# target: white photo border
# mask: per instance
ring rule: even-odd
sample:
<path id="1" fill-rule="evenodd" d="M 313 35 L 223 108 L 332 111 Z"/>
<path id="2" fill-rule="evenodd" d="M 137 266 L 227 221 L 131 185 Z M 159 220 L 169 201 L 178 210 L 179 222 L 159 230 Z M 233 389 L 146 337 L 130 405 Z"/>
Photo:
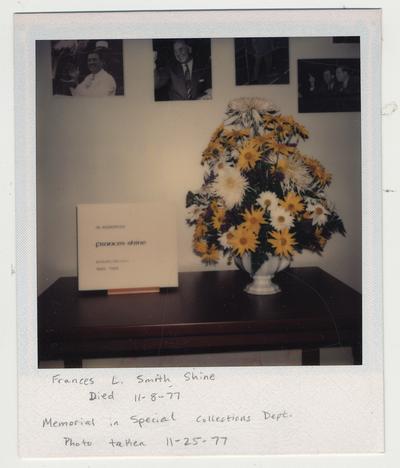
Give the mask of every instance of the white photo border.
<path id="1" fill-rule="evenodd" d="M 54 39 L 60 37 L 59 19 L 63 16 L 70 29 L 61 32 L 64 39 L 79 37 L 139 38 L 172 37 L 187 36 L 184 25 L 190 22 L 177 20 L 178 16 L 196 18 L 196 28 L 191 27 L 190 33 L 192 37 L 219 37 L 248 36 L 250 32 L 247 25 L 252 23 L 251 32 L 254 36 L 263 35 L 257 11 L 227 12 L 222 13 L 203 11 L 170 15 L 171 22 L 159 21 L 166 12 L 153 12 L 133 13 L 139 22 L 129 22 L 129 14 L 122 17 L 117 13 L 103 13 L 81 14 L 77 22 L 68 23 L 71 14 L 56 14 L 54 22 L 46 15 L 27 15 L 27 22 L 31 25 L 16 37 L 15 54 L 17 74 L 15 78 L 17 126 L 16 155 L 17 259 L 17 313 L 19 325 L 19 377 L 34 377 L 37 372 L 36 327 L 36 241 L 35 188 L 36 184 L 35 155 L 35 81 L 31 79 L 35 71 L 34 41 L 38 39 Z M 357 372 L 361 379 L 368 372 L 380 374 L 382 368 L 382 254 L 378 246 L 382 245 L 381 223 L 377 222 L 371 225 L 370 219 L 381 220 L 381 211 L 380 110 L 380 95 L 375 91 L 380 89 L 380 48 L 379 15 L 365 10 L 357 12 L 357 30 L 352 35 L 361 35 L 362 115 L 362 131 L 363 249 L 363 327 L 364 365 L 356 370 L 352 365 L 345 372 Z M 317 36 L 348 35 L 352 25 L 347 19 L 356 12 L 346 11 L 335 11 L 335 21 L 327 20 L 315 23 L 315 15 L 319 12 L 293 11 L 293 19 L 288 36 Z M 225 33 L 232 25 L 229 13 L 246 17 L 239 32 Z M 279 24 L 274 31 L 268 30 L 268 36 L 282 36 Z M 298 369 L 308 378 L 312 378 L 312 369 Z M 371 14 L 367 28 L 359 18 Z M 332 376 L 343 371 L 334 367 L 327 370 Z M 342 26 L 335 23 L 342 14 L 347 20 Z M 214 24 L 209 15 L 213 15 L 219 25 L 216 33 Z M 104 466 L 109 466 L 115 462 L 107 458 Z M 306 459 L 309 466 L 314 466 L 314 461 Z M 269 12 L 277 16 L 284 12 Z M 17 72 L 23 69 L 28 70 L 25 74 Z M 22 25 L 17 18 L 18 29 Z M 47 25 L 43 27 L 44 16 Z M 292 367 L 287 372 L 294 372 Z"/>

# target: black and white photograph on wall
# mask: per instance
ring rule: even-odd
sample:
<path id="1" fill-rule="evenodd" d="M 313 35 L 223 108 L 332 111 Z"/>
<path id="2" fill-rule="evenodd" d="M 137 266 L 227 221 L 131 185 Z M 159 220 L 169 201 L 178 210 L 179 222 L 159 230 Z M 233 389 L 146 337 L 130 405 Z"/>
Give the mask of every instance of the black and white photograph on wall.
<path id="1" fill-rule="evenodd" d="M 289 84 L 289 39 L 286 37 L 277 37 L 273 38 L 263 37 L 256 37 L 252 38 L 235 38 L 235 57 L 236 85 Z"/>
<path id="2" fill-rule="evenodd" d="M 300 113 L 315 112 L 360 112 L 360 59 L 314 59 L 298 60 L 298 109 Z"/>
<path id="3" fill-rule="evenodd" d="M 155 101 L 198 100 L 207 100 L 212 99 L 211 47 L 211 39 L 162 39 L 160 40 L 153 40 L 154 62 L 154 89 Z"/>
<path id="4" fill-rule="evenodd" d="M 122 40 L 105 40 L 97 39 L 95 40 L 55 40 L 51 42 L 52 70 L 53 95 L 59 95 L 85 97 L 102 97 L 118 95 L 124 95 L 123 63 Z"/>

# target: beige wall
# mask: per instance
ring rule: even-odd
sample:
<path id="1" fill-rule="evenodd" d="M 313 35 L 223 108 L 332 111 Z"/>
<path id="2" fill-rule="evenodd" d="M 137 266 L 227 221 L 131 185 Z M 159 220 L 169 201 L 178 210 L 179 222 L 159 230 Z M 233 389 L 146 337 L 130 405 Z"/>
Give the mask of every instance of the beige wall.
<path id="1" fill-rule="evenodd" d="M 290 85 L 258 86 L 235 86 L 234 53 L 233 39 L 212 39 L 213 100 L 209 101 L 175 102 L 153 102 L 152 45 L 150 40 L 124 41 L 125 95 L 111 98 L 74 98 L 51 95 L 50 42 L 37 43 L 37 202 L 38 288 L 40 292 L 61 276 L 77 275 L 75 206 L 80 203 L 107 203 L 166 200 L 176 202 L 178 213 L 179 270 L 186 271 L 208 268 L 202 266 L 191 250 L 191 230 L 184 222 L 185 214 L 184 199 L 187 191 L 199 188 L 202 181 L 203 169 L 200 165 L 201 152 L 207 144 L 213 130 L 222 121 L 225 108 L 231 98 L 245 96 L 258 96 L 267 98 L 278 104 L 284 114 L 292 114 L 310 130 L 310 140 L 300 145 L 302 151 L 319 159 L 334 176 L 330 196 L 343 220 L 348 233 L 346 238 L 336 234 L 328 244 L 323 257 L 308 253 L 295 257 L 294 266 L 317 265 L 356 289 L 361 290 L 361 125 L 359 113 L 297 113 L 297 58 L 355 58 L 359 56 L 359 49 L 357 44 L 333 44 L 330 38 L 291 38 L 290 43 Z M 227 268 L 221 264 L 216 268 Z"/>

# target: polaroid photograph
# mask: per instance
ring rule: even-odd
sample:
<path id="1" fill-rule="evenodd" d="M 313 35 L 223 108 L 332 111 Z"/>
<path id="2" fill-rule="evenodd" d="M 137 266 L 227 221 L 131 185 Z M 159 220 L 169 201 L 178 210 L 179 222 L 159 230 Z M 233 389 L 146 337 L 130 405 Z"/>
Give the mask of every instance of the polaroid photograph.
<path id="1" fill-rule="evenodd" d="M 122 40 L 99 40 L 54 40 L 51 44 L 51 59 L 53 87 L 53 95 L 58 95 L 82 97 L 104 97 L 124 94 L 123 65 Z"/>
<path id="2" fill-rule="evenodd" d="M 156 101 L 197 100 L 212 99 L 211 43 L 210 39 L 164 39 L 162 40 L 153 40 L 154 62 L 154 95 Z"/>
<path id="3" fill-rule="evenodd" d="M 298 104 L 300 113 L 311 112 L 360 112 L 360 58 L 348 59 L 344 58 L 342 59 L 312 59 L 298 60 L 298 81 L 299 93 Z"/>
<path id="4" fill-rule="evenodd" d="M 99 458 L 113 466 L 116 457 L 172 457 L 292 455 L 296 467 L 296 456 L 381 454 L 384 450 L 382 271 L 380 245 L 383 232 L 379 221 L 381 214 L 380 93 L 365 94 L 380 87 L 380 14 L 375 10 L 345 10 L 329 11 L 320 10 L 204 11 L 86 13 L 20 14 L 15 17 L 16 149 L 17 228 L 18 416 L 18 449 L 20 457 L 49 459 Z M 52 93 L 70 96 L 123 94 L 125 99 L 54 99 Z M 332 36 L 357 36 L 365 46 L 332 43 Z M 77 41 L 73 23 L 84 20 L 88 38 Z M 316 98 L 307 96 L 306 87 L 318 89 Z M 183 107 L 182 100 L 208 101 Z M 241 85 L 287 84 L 279 87 Z M 236 37 L 239 21 L 243 38 Z M 100 72 L 105 80 L 95 85 Z"/>
<path id="5" fill-rule="evenodd" d="M 251 38 L 235 38 L 235 57 L 236 85 L 242 85 L 289 84 L 289 38 L 285 37 L 255 37 Z"/>
<path id="6" fill-rule="evenodd" d="M 59 102 L 46 100 L 46 51 L 53 42 L 37 41 L 37 125 L 41 130 L 37 143 L 38 269 L 38 366 L 43 369 L 56 363 L 81 368 L 88 360 L 92 367 L 136 365 L 159 366 L 211 365 L 216 366 L 243 366 L 362 365 L 362 313 L 361 114 L 348 117 L 338 158 L 337 130 L 347 120 L 340 116 L 328 126 L 316 116 L 307 126 L 295 115 L 296 101 L 279 110 L 287 92 L 283 87 L 270 98 L 225 98 L 214 93 L 214 106 L 226 108 L 210 122 L 210 107 L 195 110 L 169 109 L 173 122 L 169 127 L 162 112 L 153 113 L 150 133 L 147 120 L 140 119 L 147 106 L 149 113 L 153 102 L 147 91 L 149 81 L 140 81 L 133 65 L 148 59 L 148 40 L 125 40 L 126 82 L 133 105 L 114 109 L 114 116 L 86 110 L 84 120 L 68 107 L 63 108 L 63 127 L 51 117 L 61 111 Z M 81 290 L 116 290 L 161 286 L 160 292 L 151 295 L 127 294 L 125 298 L 83 294 Z M 178 59 L 191 57 L 191 49 L 184 41 L 152 41 L 158 55 L 164 50 L 175 49 L 174 67 Z M 290 38 L 292 46 L 305 49 L 309 55 L 331 45 L 324 37 Z M 185 145 L 185 174 L 171 184 L 183 162 L 177 144 L 185 133 L 193 143 Z M 110 137 L 120 125 L 121 112 L 136 125 L 117 139 Z M 171 78 L 171 94 L 184 89 L 182 64 Z M 225 55 L 236 40 L 213 39 L 213 46 Z M 108 196 L 107 205 L 84 205 L 87 221 L 78 215 L 77 227 L 74 209 L 87 202 L 101 203 Z M 327 61 L 338 75 L 349 59 Z M 192 58 L 192 76 L 199 78 L 203 70 Z M 232 78 L 230 67 L 221 68 L 226 84 Z M 321 131 L 326 136 L 322 145 L 312 143 Z M 110 152 L 119 162 L 110 174 Z M 102 190 L 107 179 L 115 188 L 112 193 Z M 319 68 L 307 61 L 308 68 L 319 78 Z M 175 205 L 178 215 L 172 218 L 167 201 Z M 92 149 L 89 132 L 96 133 L 96 150 Z M 200 142 L 198 136 L 200 127 L 209 132 Z M 333 104 L 344 98 L 332 90 Z M 68 144 L 70 128 L 74 127 L 74 141 Z M 75 185 L 74 173 L 87 183 Z M 229 91 L 231 97 L 238 93 L 233 83 Z M 192 98 L 196 98 L 197 86 L 191 86 Z M 76 264 L 70 260 L 75 258 L 79 266 L 78 289 Z M 139 201 L 154 201 L 148 208 Z M 210 42 L 208 38 L 206 55 L 209 60 Z M 163 172 L 157 175 L 158 165 L 163 164 Z M 58 223 L 54 224 L 54 216 L 62 216 Z M 147 66 L 147 76 L 151 77 L 152 69 Z M 76 231 L 79 235 L 77 253 Z"/>

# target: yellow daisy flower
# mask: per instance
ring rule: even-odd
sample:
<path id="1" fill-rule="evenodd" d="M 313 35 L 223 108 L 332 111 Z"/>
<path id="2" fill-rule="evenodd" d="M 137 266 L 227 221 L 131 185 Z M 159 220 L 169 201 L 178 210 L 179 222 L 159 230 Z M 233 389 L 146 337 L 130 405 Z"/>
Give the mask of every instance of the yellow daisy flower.
<path id="1" fill-rule="evenodd" d="M 315 165 L 318 164 L 318 161 L 306 155 L 302 154 L 299 151 L 298 153 L 299 157 L 301 157 L 304 163 L 305 164 L 311 169 L 315 168 Z"/>
<path id="2" fill-rule="evenodd" d="M 269 144 L 272 139 L 274 142 L 274 136 L 273 138 L 272 134 L 265 134 L 263 135 L 259 135 L 253 138 L 252 141 L 254 142 L 254 146 L 257 147 L 258 150 L 262 150 L 264 145 L 266 145 L 269 149 Z"/>
<path id="3" fill-rule="evenodd" d="M 239 153 L 238 164 L 239 169 L 245 171 L 250 169 L 254 167 L 257 161 L 261 158 L 261 154 L 257 148 L 256 144 L 250 140 L 250 141 L 245 144 L 242 148 Z"/>
<path id="4" fill-rule="evenodd" d="M 304 139 L 306 139 L 309 137 L 309 133 L 307 129 L 302 125 L 295 121 L 293 117 L 293 116 L 288 115 L 290 116 L 281 116 L 281 119 L 284 125 L 289 126 L 298 134 Z"/>
<path id="5" fill-rule="evenodd" d="M 322 185 L 327 185 L 331 182 L 332 176 L 331 174 L 327 172 L 325 168 L 320 164 L 316 168 L 314 173 L 315 175 L 320 181 Z"/>
<path id="6" fill-rule="evenodd" d="M 203 240 L 199 241 L 195 241 L 193 244 L 193 248 L 196 254 L 203 255 L 207 252 L 208 248 L 207 243 Z"/>
<path id="7" fill-rule="evenodd" d="M 285 144 L 277 142 L 275 139 L 271 138 L 266 141 L 266 143 L 267 147 L 275 153 L 280 154 L 287 156 L 294 153 L 295 149 L 295 147 L 289 146 Z"/>
<path id="8" fill-rule="evenodd" d="M 272 237 L 267 240 L 275 249 L 275 255 L 278 255 L 287 257 L 293 255 L 294 250 L 293 247 L 296 243 L 293 234 L 289 233 L 288 229 L 284 229 L 281 231 L 273 231 L 271 235 Z"/>
<path id="9" fill-rule="evenodd" d="M 209 161 L 207 160 L 213 159 L 219 156 L 219 154 L 223 152 L 224 151 L 224 147 L 223 146 L 219 140 L 219 138 L 217 138 L 209 143 L 207 147 L 204 151 L 202 155 L 202 162 Z"/>
<path id="10" fill-rule="evenodd" d="M 263 117 L 264 122 L 265 126 L 266 129 L 271 131 L 274 130 L 278 122 L 276 117 L 269 114 L 265 114 Z"/>
<path id="11" fill-rule="evenodd" d="M 321 248 L 324 249 L 325 246 L 327 242 L 327 240 L 322 234 L 322 230 L 320 227 L 316 227 L 318 228 L 315 231 L 315 235 Z"/>
<path id="12" fill-rule="evenodd" d="M 204 263 L 209 264 L 214 264 L 218 262 L 219 260 L 219 253 L 217 247 L 213 243 L 206 251 L 201 257 L 201 261 Z"/>
<path id="13" fill-rule="evenodd" d="M 243 223 L 231 232 L 231 235 L 228 239 L 228 243 L 233 249 L 235 254 L 241 256 L 245 253 L 250 251 L 254 253 L 256 249 L 259 242 L 258 241 L 255 233 L 249 230 Z"/>
<path id="14" fill-rule="evenodd" d="M 245 227 L 256 234 L 258 234 L 259 230 L 260 230 L 261 224 L 265 224 L 266 222 L 264 218 L 264 210 L 262 209 L 255 209 L 253 206 L 250 211 L 246 209 L 243 215 L 242 215 L 244 219 L 244 223 Z"/>
<path id="15" fill-rule="evenodd" d="M 302 158 L 303 160 L 305 165 L 308 166 L 308 167 L 313 174 L 321 165 L 319 161 L 313 158 L 303 155 L 302 154 Z"/>
<path id="16" fill-rule="evenodd" d="M 202 218 L 196 225 L 194 233 L 194 239 L 199 239 L 205 236 L 207 232 L 207 226 L 203 223 Z"/>
<path id="17" fill-rule="evenodd" d="M 284 209 L 288 211 L 292 214 L 295 214 L 304 211 L 304 205 L 302 202 L 302 198 L 298 195 L 297 195 L 293 192 L 289 192 L 286 196 L 283 201 L 280 202 L 280 204 Z"/>
<path id="18" fill-rule="evenodd" d="M 288 163 L 287 158 L 283 157 L 284 158 L 280 157 L 277 163 L 276 169 L 281 172 L 284 173 L 288 167 Z"/>
<path id="19" fill-rule="evenodd" d="M 275 134 L 281 139 L 285 139 L 292 135 L 294 131 L 294 127 L 295 123 L 293 118 L 290 116 L 281 116 L 277 118 L 277 124 L 274 129 Z"/>
<path id="20" fill-rule="evenodd" d="M 233 130 L 225 130 L 223 134 L 226 137 L 229 144 L 233 144 L 235 143 L 241 138 L 250 136 L 250 129 L 246 128 L 245 129 Z"/>
<path id="21" fill-rule="evenodd" d="M 214 211 L 218 209 L 218 204 L 217 200 L 212 200 L 210 204 L 211 209 Z"/>
<path id="22" fill-rule="evenodd" d="M 304 163 L 308 168 L 314 177 L 315 177 L 319 180 L 322 185 L 327 185 L 331 182 L 332 176 L 330 173 L 328 173 L 321 163 L 317 160 L 303 155 L 302 158 Z"/>
<path id="23" fill-rule="evenodd" d="M 213 142 L 218 139 L 221 133 L 223 132 L 224 128 L 223 124 L 221 124 L 214 132 L 211 137 L 211 142 Z"/>
<path id="24" fill-rule="evenodd" d="M 274 133 L 279 140 L 284 140 L 288 138 L 293 132 L 292 128 L 290 126 L 286 125 L 278 125 L 275 130 Z"/>
<path id="25" fill-rule="evenodd" d="M 309 133 L 307 129 L 302 125 L 298 123 L 296 123 L 296 129 L 298 133 L 304 140 L 308 138 L 309 138 Z"/>
<path id="26" fill-rule="evenodd" d="M 214 214 L 212 218 L 212 223 L 214 228 L 218 230 L 220 230 L 225 218 L 226 209 L 217 207 L 215 208 L 213 208 Z"/>
<path id="27" fill-rule="evenodd" d="M 280 118 L 281 123 L 289 125 L 292 127 L 294 127 L 296 126 L 296 122 L 293 117 L 294 116 L 288 115 L 281 115 Z"/>

